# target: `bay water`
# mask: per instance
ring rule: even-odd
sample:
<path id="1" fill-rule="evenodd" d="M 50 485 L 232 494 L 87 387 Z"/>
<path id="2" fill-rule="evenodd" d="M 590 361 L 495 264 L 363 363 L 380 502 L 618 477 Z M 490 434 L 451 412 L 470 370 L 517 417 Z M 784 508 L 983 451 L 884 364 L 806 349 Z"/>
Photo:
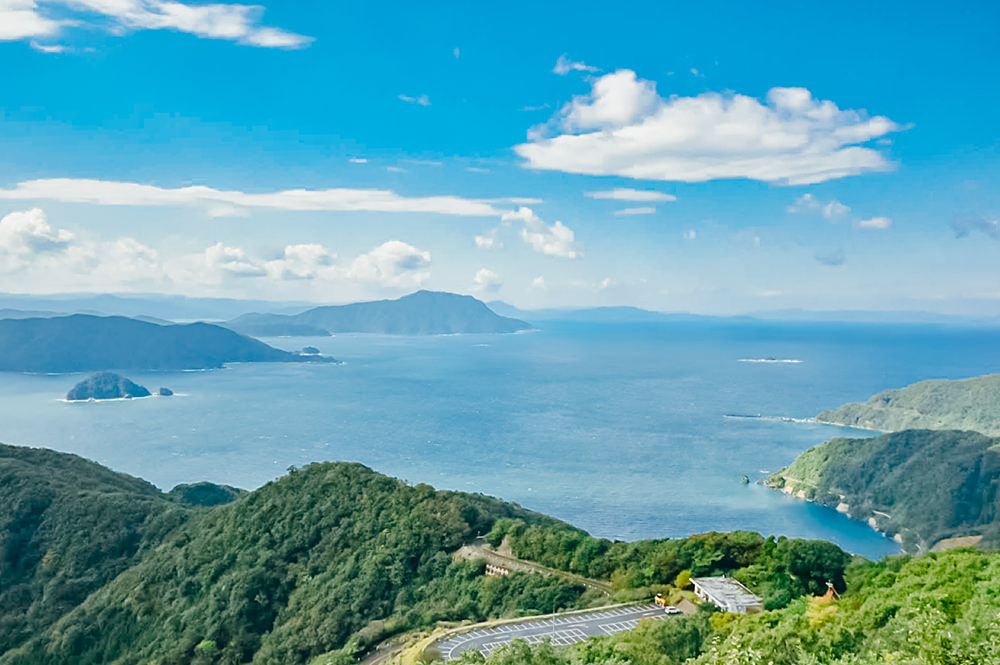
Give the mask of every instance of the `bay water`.
<path id="1" fill-rule="evenodd" d="M 835 436 L 871 436 L 868 432 L 795 421 L 884 390 L 931 378 L 961 378 L 1000 371 L 1000 330 L 985 327 L 765 322 L 749 318 L 635 323 L 544 322 L 540 330 L 520 334 L 411 337 L 357 334 L 318 338 L 273 338 L 264 341 L 290 351 L 310 344 L 342 364 L 235 364 L 221 370 L 189 372 L 127 372 L 128 377 L 152 390 L 167 385 L 177 396 L 94 403 L 66 403 L 60 399 L 83 375 L 0 374 L 0 442 L 70 451 L 168 489 L 176 484 L 206 480 L 253 489 L 285 473 L 288 467 L 318 461 L 355 460 L 389 475 L 439 488 L 486 493 L 558 517 L 601 537 L 627 539 L 674 537 L 713 530 L 748 529 L 768 534 L 827 539 L 872 559 L 899 551 L 894 542 L 832 510 L 783 495 L 755 484 L 808 448 Z"/>

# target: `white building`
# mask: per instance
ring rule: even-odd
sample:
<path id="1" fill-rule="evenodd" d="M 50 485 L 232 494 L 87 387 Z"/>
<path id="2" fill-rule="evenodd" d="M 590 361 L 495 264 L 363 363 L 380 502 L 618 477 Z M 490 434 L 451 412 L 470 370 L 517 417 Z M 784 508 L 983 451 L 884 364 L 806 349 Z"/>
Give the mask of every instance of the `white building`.
<path id="1" fill-rule="evenodd" d="M 694 586 L 695 594 L 701 599 L 712 603 L 724 611 L 734 613 L 750 613 L 764 610 L 762 599 L 751 592 L 745 586 L 735 579 L 727 577 L 703 577 L 690 579 Z"/>

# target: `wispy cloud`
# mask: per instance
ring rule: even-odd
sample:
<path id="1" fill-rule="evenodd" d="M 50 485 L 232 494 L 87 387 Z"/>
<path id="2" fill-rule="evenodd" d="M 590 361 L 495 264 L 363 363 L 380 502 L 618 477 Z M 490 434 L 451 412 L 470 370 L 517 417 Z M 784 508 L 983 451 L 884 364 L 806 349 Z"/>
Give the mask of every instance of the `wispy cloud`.
<path id="1" fill-rule="evenodd" d="M 974 232 L 979 232 L 995 239 L 1000 239 L 1000 218 L 989 219 L 982 216 L 965 216 L 955 218 L 950 224 L 957 238 L 963 238 Z"/>
<path id="2" fill-rule="evenodd" d="M 561 75 L 565 75 L 572 71 L 596 72 L 600 70 L 595 67 L 586 65 L 583 61 L 579 62 L 570 60 L 566 54 L 562 54 L 558 59 L 552 71 L 556 74 Z"/>
<path id="3" fill-rule="evenodd" d="M 429 98 L 425 93 L 415 97 L 403 94 L 399 94 L 397 98 L 407 103 L 426 107 L 431 105 Z"/>
<path id="4" fill-rule="evenodd" d="M 406 197 L 389 190 L 341 188 L 315 190 L 297 189 L 263 193 L 219 190 L 201 185 L 176 188 L 167 188 L 135 183 L 99 180 L 59 178 L 32 180 L 19 183 L 12 189 L 0 189 L 0 200 L 46 200 L 119 206 L 194 206 L 222 216 L 230 216 L 251 209 L 264 209 L 294 211 L 342 211 L 419 212 L 471 216 L 501 216 L 506 212 L 485 201 L 452 196 Z"/>
<path id="5" fill-rule="evenodd" d="M 653 214 L 656 212 L 656 208 L 652 206 L 643 206 L 641 207 L 633 207 L 617 210 L 612 213 L 616 216 L 623 216 L 646 215 Z"/>
<path id="6" fill-rule="evenodd" d="M 883 230 L 891 228 L 892 224 L 892 220 L 888 217 L 880 216 L 861 220 L 856 223 L 856 227 L 860 229 L 879 230 Z"/>
<path id="7" fill-rule="evenodd" d="M 227 40 L 254 47 L 293 49 L 308 46 L 314 38 L 259 24 L 263 8 L 256 5 L 226 4 L 191 4 L 174 0 L 3 0 L 0 4 L 0 41 L 8 41 L 54 37 L 68 27 L 105 28 L 116 33 L 141 30 L 172 30 L 205 38 Z M 39 50 L 53 53 L 53 46 L 32 45 Z M 51 17 L 53 9 L 58 9 L 59 19 Z"/>
<path id="8" fill-rule="evenodd" d="M 821 264 L 832 267 L 843 265 L 846 260 L 846 252 L 841 248 L 835 248 L 833 249 L 825 250 L 815 253 L 814 258 Z"/>
<path id="9" fill-rule="evenodd" d="M 676 196 L 658 191 L 646 190 L 639 190 L 627 188 L 616 188 L 611 190 L 585 192 L 584 196 L 595 199 L 603 199 L 638 202 L 669 202 L 677 200 Z"/>
<path id="10" fill-rule="evenodd" d="M 614 175 L 638 179 L 690 182 L 743 178 L 788 185 L 816 183 L 868 172 L 892 170 L 893 166 L 879 151 L 860 145 L 903 128 L 884 116 L 867 117 L 862 111 L 839 109 L 833 102 L 814 99 L 806 88 L 771 88 L 764 102 L 744 95 L 711 92 L 693 97 L 660 97 L 652 81 L 639 79 L 632 70 L 621 70 L 593 79 L 591 93 L 570 100 L 547 124 L 531 129 L 527 142 L 514 147 L 528 168 L 594 175 Z"/>

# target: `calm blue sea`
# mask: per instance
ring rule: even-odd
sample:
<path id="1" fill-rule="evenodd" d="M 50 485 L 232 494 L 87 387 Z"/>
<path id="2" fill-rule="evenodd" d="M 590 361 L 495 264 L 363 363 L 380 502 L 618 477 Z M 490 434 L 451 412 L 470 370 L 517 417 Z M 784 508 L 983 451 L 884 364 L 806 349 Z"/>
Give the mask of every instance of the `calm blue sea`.
<path id="1" fill-rule="evenodd" d="M 412 337 L 365 335 L 266 340 L 289 350 L 311 345 L 344 361 L 341 365 L 244 364 L 209 372 L 129 373 L 130 378 L 152 389 L 167 385 L 180 395 L 123 402 L 68 404 L 59 400 L 80 377 L 0 374 L 0 441 L 73 452 L 167 488 L 204 479 L 253 489 L 284 473 L 289 466 L 324 460 L 352 460 L 414 483 L 489 494 L 559 517 L 598 536 L 625 539 L 678 536 L 711 530 L 751 529 L 767 534 L 822 538 L 873 558 L 898 551 L 894 543 L 832 511 L 739 480 L 745 474 L 755 481 L 791 462 L 800 452 L 831 437 L 866 433 L 813 424 L 725 417 L 729 414 L 808 418 L 825 409 L 927 378 L 959 378 L 1000 371 L 1000 330 L 942 326 L 779 323 L 734 320 L 614 324 L 547 322 L 541 331 L 515 335 Z M 801 360 L 799 364 L 739 362 L 767 357 Z"/>

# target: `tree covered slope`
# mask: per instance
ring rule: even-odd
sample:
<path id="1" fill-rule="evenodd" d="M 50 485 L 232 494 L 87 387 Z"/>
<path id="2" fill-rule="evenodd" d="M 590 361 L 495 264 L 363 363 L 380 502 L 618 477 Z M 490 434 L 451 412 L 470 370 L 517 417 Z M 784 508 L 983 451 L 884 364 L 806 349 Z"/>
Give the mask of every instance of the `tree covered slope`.
<path id="1" fill-rule="evenodd" d="M 132 563 L 140 551 L 160 541 L 166 533 L 188 517 L 186 512 L 148 483 L 113 471 L 78 457 L 47 450 L 0 445 L 0 655 L 43 631 L 93 592 L 112 580 Z"/>
<path id="2" fill-rule="evenodd" d="M 771 477 L 769 484 L 804 498 L 833 506 L 890 533 L 899 534 L 905 547 L 912 550 L 928 548 L 941 539 L 969 535 L 983 535 L 986 544 L 1000 542 L 1000 496 L 1000 454 L 997 440 L 975 432 L 959 431 L 907 430 L 867 439 L 834 439 L 804 452 L 789 466 Z"/>
<path id="3" fill-rule="evenodd" d="M 853 403 L 819 414 L 816 421 L 886 431 L 898 431 L 908 429 L 955 429 L 976 431 L 990 435 L 1000 435 L 1000 373 L 961 380 L 935 380 L 923 381 L 901 389 L 881 392 L 863 403 Z"/>

